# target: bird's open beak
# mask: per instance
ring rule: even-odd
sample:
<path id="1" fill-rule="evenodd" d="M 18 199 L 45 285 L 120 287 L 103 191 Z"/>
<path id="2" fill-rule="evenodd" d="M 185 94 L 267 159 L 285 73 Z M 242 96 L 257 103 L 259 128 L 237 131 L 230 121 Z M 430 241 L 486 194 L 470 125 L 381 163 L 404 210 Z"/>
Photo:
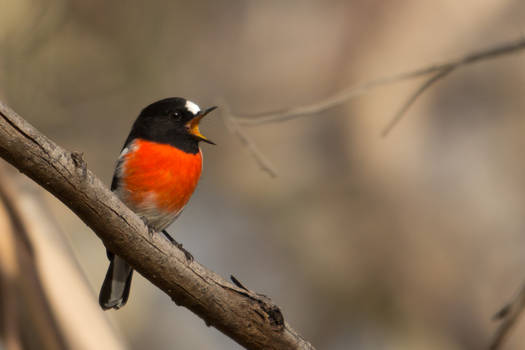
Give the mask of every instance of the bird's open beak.
<path id="1" fill-rule="evenodd" d="M 211 112 L 217 108 L 217 106 L 213 106 L 203 111 L 198 114 L 186 124 L 190 133 L 200 140 L 208 143 L 211 144 L 215 145 L 215 143 L 209 140 L 203 135 L 200 133 L 199 126 L 201 119 Z"/>

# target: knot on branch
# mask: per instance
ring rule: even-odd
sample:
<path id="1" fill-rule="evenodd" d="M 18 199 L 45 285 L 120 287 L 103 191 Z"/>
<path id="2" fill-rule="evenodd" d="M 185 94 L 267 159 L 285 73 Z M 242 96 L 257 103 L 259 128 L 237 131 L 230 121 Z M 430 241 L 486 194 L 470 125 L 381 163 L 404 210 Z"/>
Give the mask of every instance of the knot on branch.
<path id="1" fill-rule="evenodd" d="M 256 309 L 253 310 L 261 317 L 263 321 L 267 321 L 272 327 L 279 331 L 284 329 L 284 317 L 280 309 L 270 298 L 265 295 L 254 292 L 248 289 L 235 277 L 231 274 L 230 278 L 233 283 L 244 291 L 233 289 L 233 290 L 238 293 L 247 297 L 253 301 L 257 302 L 258 305 L 263 312 Z"/>
<path id="2" fill-rule="evenodd" d="M 280 309 L 271 299 L 264 295 L 256 294 L 259 299 L 257 301 L 262 309 L 266 314 L 269 322 L 271 326 L 276 328 L 280 330 L 284 328 L 284 318 L 282 313 Z"/>
<path id="3" fill-rule="evenodd" d="M 83 153 L 81 152 L 72 152 L 70 156 L 74 164 L 76 169 L 79 171 L 83 178 L 85 178 L 87 173 L 87 164 L 83 157 Z"/>

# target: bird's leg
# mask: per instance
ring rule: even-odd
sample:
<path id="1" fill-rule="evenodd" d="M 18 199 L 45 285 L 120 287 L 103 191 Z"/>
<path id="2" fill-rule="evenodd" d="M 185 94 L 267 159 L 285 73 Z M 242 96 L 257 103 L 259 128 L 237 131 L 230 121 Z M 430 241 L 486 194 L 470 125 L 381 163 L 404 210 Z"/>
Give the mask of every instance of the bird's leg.
<path id="1" fill-rule="evenodd" d="M 184 253 L 187 260 L 189 261 L 193 261 L 194 259 L 191 253 L 186 250 L 181 243 L 178 243 L 172 236 L 168 234 L 166 230 L 161 230 L 162 234 L 170 241 L 170 243 L 174 245 L 178 248 Z"/>
<path id="2" fill-rule="evenodd" d="M 174 238 L 170 235 L 168 234 L 166 230 L 162 230 L 161 232 L 170 242 L 171 243 L 175 245 L 177 245 L 177 243 Z"/>

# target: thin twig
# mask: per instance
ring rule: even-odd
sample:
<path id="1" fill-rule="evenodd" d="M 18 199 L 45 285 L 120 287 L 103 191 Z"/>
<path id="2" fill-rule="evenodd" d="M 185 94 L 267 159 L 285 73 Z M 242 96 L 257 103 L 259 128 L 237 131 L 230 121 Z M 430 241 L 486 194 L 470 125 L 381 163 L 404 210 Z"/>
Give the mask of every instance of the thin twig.
<path id="1" fill-rule="evenodd" d="M 259 166 L 262 171 L 266 172 L 269 176 L 273 178 L 277 176 L 277 173 L 272 165 L 268 159 L 261 153 L 257 147 L 243 131 L 240 127 L 235 117 L 233 117 L 229 108 L 222 100 L 217 103 L 221 106 L 221 115 L 227 127 L 242 143 L 245 147 L 248 152 L 255 160 Z"/>
<path id="2" fill-rule="evenodd" d="M 276 173 L 269 161 L 243 131 L 240 126 L 259 126 L 265 124 L 283 122 L 297 118 L 316 114 L 347 102 L 354 98 L 365 94 L 377 87 L 432 74 L 434 74 L 423 82 L 406 100 L 382 131 L 381 136 L 385 138 L 399 122 L 417 99 L 434 84 L 458 68 L 462 66 L 512 53 L 525 49 L 525 37 L 514 41 L 501 44 L 485 50 L 465 55 L 458 59 L 425 67 L 391 76 L 377 79 L 355 86 L 349 87 L 332 96 L 313 104 L 285 109 L 266 113 L 238 115 L 232 113 L 230 107 L 223 101 L 219 102 L 223 111 L 223 118 L 227 126 L 233 134 L 237 136 L 260 167 L 264 171 L 272 177 L 276 177 Z"/>
<path id="3" fill-rule="evenodd" d="M 522 314 L 525 308 L 525 283 L 519 292 L 511 302 L 505 306 L 494 316 L 494 320 L 502 321 L 498 328 L 490 344 L 489 350 L 496 350 L 500 349 L 504 341 L 519 318 Z"/>
<path id="4" fill-rule="evenodd" d="M 488 49 L 473 53 L 468 54 L 458 59 L 417 69 L 388 77 L 380 78 L 361 84 L 347 88 L 332 96 L 313 104 L 303 106 L 293 107 L 281 110 L 265 113 L 249 115 L 232 115 L 239 125 L 248 126 L 254 126 L 271 123 L 282 122 L 304 116 L 315 114 L 336 106 L 343 104 L 354 98 L 362 95 L 377 87 L 395 83 L 402 81 L 412 79 L 437 72 L 440 73 L 431 78 L 430 85 L 444 76 L 435 77 L 443 72 L 447 72 L 445 75 L 462 66 L 473 64 L 479 61 L 491 59 L 525 49 L 525 37 L 514 41 L 504 43 Z M 400 115 L 396 114 L 396 119 L 400 119 L 405 111 Z M 416 97 L 426 90 L 426 86 Z M 409 103 L 405 103 L 409 108 L 413 101 Z M 412 94 L 410 100 L 415 96 Z"/>
<path id="5" fill-rule="evenodd" d="M 396 113 L 382 131 L 381 135 L 383 138 L 387 136 L 394 127 L 395 127 L 405 114 L 407 110 L 408 110 L 421 94 L 422 94 L 430 87 L 435 83 L 453 71 L 456 67 L 447 67 L 432 76 L 421 84 L 418 89 L 413 92 Z"/>

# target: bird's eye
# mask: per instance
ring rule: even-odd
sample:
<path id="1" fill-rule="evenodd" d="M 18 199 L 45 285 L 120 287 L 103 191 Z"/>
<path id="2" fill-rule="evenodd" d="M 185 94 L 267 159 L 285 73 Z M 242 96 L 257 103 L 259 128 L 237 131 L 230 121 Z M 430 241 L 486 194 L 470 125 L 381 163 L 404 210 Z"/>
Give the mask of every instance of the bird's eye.
<path id="1" fill-rule="evenodd" d="M 182 118 L 181 114 L 178 112 L 176 111 L 171 113 L 171 117 L 176 121 L 180 121 Z"/>

